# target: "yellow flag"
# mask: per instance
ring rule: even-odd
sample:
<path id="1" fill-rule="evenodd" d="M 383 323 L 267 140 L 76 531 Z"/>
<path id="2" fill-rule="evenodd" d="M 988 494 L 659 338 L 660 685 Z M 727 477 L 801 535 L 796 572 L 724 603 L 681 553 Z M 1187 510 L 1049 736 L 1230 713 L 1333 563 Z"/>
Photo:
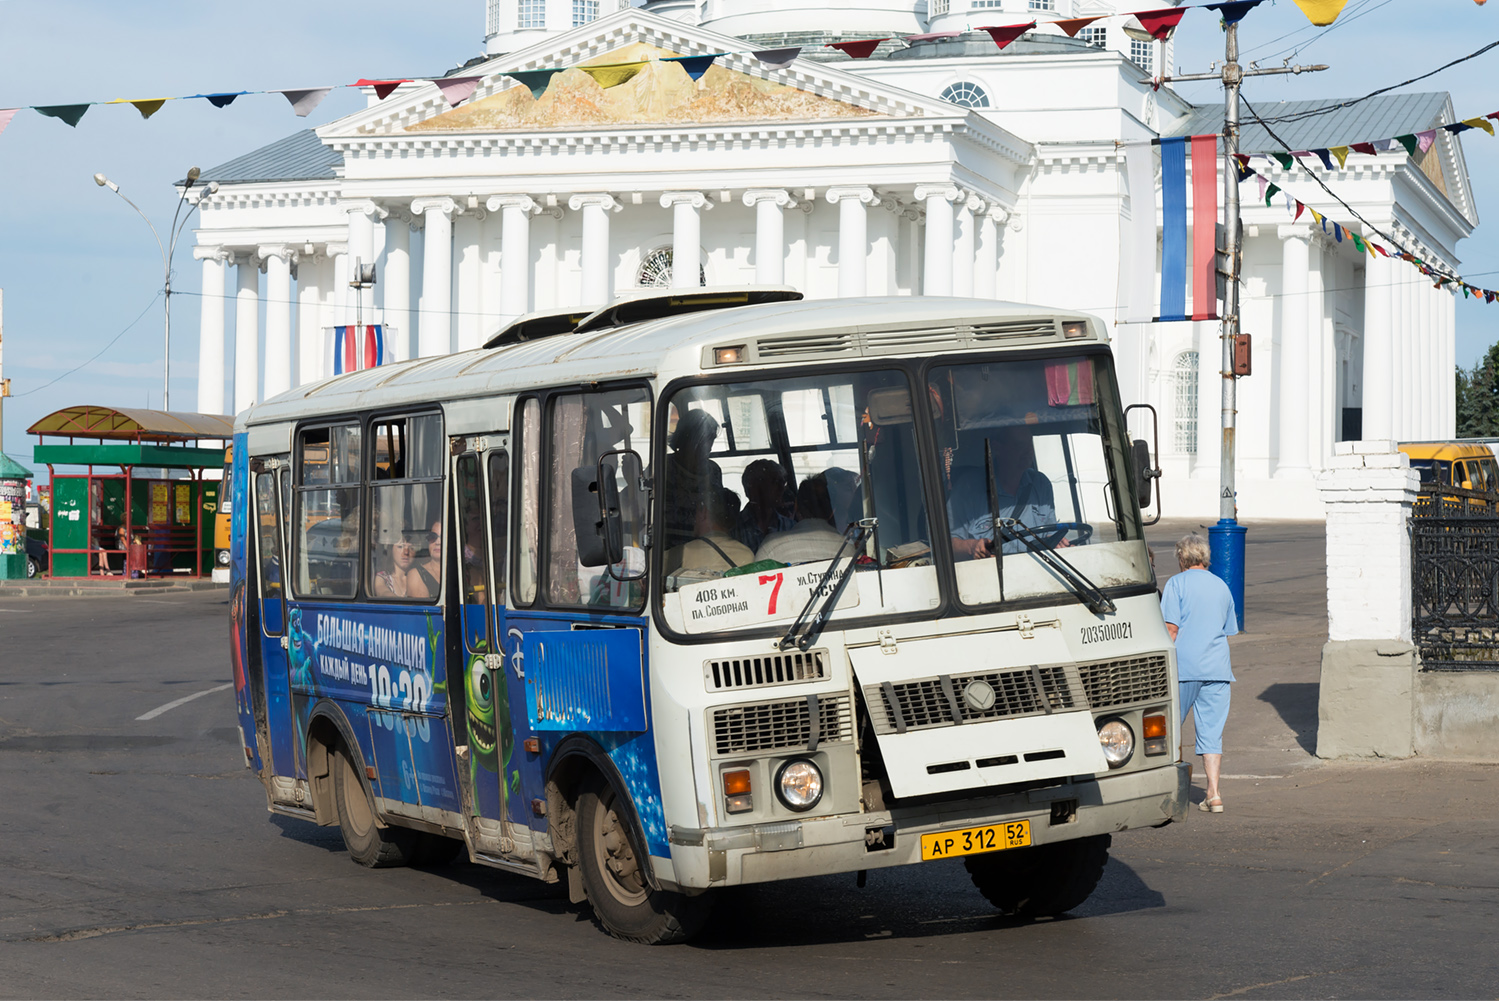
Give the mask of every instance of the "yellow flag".
<path id="1" fill-rule="evenodd" d="M 1324 26 L 1332 24 L 1342 11 L 1348 0 L 1295 0 L 1296 4 L 1315 26 Z"/>
<path id="2" fill-rule="evenodd" d="M 1463 123 L 1472 127 L 1482 129 L 1492 136 L 1496 134 L 1493 123 L 1483 118 L 1472 118 L 1463 121 Z"/>
<path id="3" fill-rule="evenodd" d="M 576 67 L 587 73 L 595 79 L 601 87 L 606 89 L 623 84 L 641 71 L 646 64 L 646 60 L 625 63 L 588 66 L 582 66 Z"/>
<path id="4" fill-rule="evenodd" d="M 1345 164 L 1350 151 L 1349 146 L 1330 147 L 1329 151 L 1337 160 L 1341 169 Z"/>
<path id="5" fill-rule="evenodd" d="M 140 113 L 144 119 L 148 119 L 165 104 L 166 99 L 146 99 L 142 100 L 133 100 L 129 101 Z"/>

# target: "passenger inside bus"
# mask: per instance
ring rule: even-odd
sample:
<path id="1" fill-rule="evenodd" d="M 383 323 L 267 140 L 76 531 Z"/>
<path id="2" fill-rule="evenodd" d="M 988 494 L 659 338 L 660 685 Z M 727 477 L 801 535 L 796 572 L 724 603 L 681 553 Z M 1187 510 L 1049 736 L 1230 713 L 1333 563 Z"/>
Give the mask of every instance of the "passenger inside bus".
<path id="1" fill-rule="evenodd" d="M 696 571 L 708 574 L 718 574 L 754 562 L 755 552 L 729 534 L 729 529 L 737 523 L 739 512 L 739 496 L 731 490 L 721 489 L 706 494 L 695 514 L 695 538 L 686 544 L 669 549 L 664 556 L 666 573 L 671 573 L 679 570 Z"/>
<path id="2" fill-rule="evenodd" d="M 770 534 L 755 553 L 755 561 L 772 560 L 785 564 L 830 560 L 838 553 L 843 543 L 843 535 L 834 527 L 835 511 L 829 488 L 831 470 L 804 478 L 797 491 L 797 522 L 791 529 Z"/>
<path id="3" fill-rule="evenodd" d="M 671 451 L 666 458 L 664 481 L 666 504 L 664 512 L 665 543 L 669 547 L 686 544 L 695 537 L 696 511 L 710 492 L 723 490 L 722 468 L 709 456 L 720 429 L 718 421 L 707 410 L 691 409 L 682 414 L 668 440 Z"/>
<path id="4" fill-rule="evenodd" d="M 407 578 L 408 594 L 413 597 L 424 598 L 436 597 L 440 588 L 442 557 L 442 523 L 438 521 L 432 523 L 430 531 L 426 534 L 427 557 L 413 565 Z"/>
<path id="5" fill-rule="evenodd" d="M 735 522 L 734 537 L 752 551 L 758 549 L 768 535 L 792 529 L 796 523 L 792 515 L 795 506 L 786 504 L 786 473 L 779 463 L 770 459 L 756 459 L 747 466 L 742 475 L 742 483 L 747 501 Z"/>
<path id="6" fill-rule="evenodd" d="M 375 575 L 373 592 L 376 597 L 390 597 L 403 598 L 408 596 L 408 578 L 415 563 L 416 547 L 412 541 L 402 537 L 390 545 L 386 561 L 386 569 L 379 570 Z"/>
<path id="7" fill-rule="evenodd" d="M 947 508 L 952 534 L 951 543 L 955 559 L 968 560 L 992 557 L 993 520 L 989 491 L 986 483 L 985 434 L 993 457 L 995 500 L 1001 519 L 1015 519 L 1031 530 L 1057 522 L 1052 483 L 1037 469 L 1032 436 L 1026 426 L 1014 425 L 964 435 L 953 453 L 953 464 Z M 1019 539 L 1002 543 L 1003 554 L 1023 553 L 1026 547 Z M 1065 537 L 1056 544 L 1060 547 L 1069 545 Z"/>

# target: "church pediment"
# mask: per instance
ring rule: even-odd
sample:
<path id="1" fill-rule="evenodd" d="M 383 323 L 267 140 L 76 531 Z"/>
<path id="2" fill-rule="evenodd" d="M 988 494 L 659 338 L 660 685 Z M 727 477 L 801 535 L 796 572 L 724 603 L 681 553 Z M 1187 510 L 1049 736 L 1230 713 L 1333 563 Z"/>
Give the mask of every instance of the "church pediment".
<path id="1" fill-rule="evenodd" d="M 876 117 L 880 112 L 806 90 L 783 81 L 757 77 L 715 63 L 695 82 L 680 63 L 660 60 L 689 54 L 638 41 L 595 57 L 579 66 L 644 63 L 626 82 L 607 88 L 583 68 L 573 67 L 553 76 L 538 99 L 527 86 L 515 86 L 407 126 L 406 132 L 502 131 L 645 124 L 702 124 L 756 121 L 806 121 Z"/>

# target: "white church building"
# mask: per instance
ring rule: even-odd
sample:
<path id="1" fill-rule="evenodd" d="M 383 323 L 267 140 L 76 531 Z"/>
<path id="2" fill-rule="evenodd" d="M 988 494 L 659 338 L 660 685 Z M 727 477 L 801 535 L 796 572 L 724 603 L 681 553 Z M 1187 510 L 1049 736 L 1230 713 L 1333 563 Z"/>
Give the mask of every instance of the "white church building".
<path id="1" fill-rule="evenodd" d="M 454 109 L 431 82 L 409 82 L 358 112 L 204 171 L 195 252 L 203 270 L 198 410 L 222 414 L 332 375 L 336 325 L 383 324 L 385 357 L 396 360 L 474 349 L 521 313 L 599 303 L 645 285 L 790 284 L 811 298 L 881 295 L 968 295 L 1088 311 L 1105 320 L 1115 341 L 1125 402 L 1151 402 L 1159 413 L 1165 513 L 1217 518 L 1221 328 L 1209 321 L 1123 325 L 1120 255 L 1132 209 L 1121 142 L 1221 131 L 1222 106 L 1196 107 L 1150 77 L 1171 66 L 1171 44 L 1134 40 L 1112 16 L 1069 38 L 1043 20 L 1116 13 L 1116 0 L 865 0 L 852 6 L 798 6 L 779 0 L 662 0 L 601 12 L 599 0 L 488 0 L 486 53 L 449 75 L 480 78 L 471 98 Z M 1238 495 L 1240 517 L 1320 517 L 1313 479 L 1341 439 L 1446 437 L 1454 434 L 1454 300 L 1406 263 L 1363 254 L 1245 187 L 1242 329 L 1253 335 L 1253 374 L 1239 381 Z M 1352 153 L 1325 181 L 1362 215 L 1424 259 L 1456 269 L 1455 246 L 1478 222 L 1460 142 L 1441 131 L 1427 152 Z M 1300 148 L 1342 145 L 1425 130 L 1454 120 L 1446 94 L 1391 95 L 1284 125 L 1283 137 Z M 577 68 L 555 75 L 539 99 L 508 72 L 639 61 L 647 64 L 627 82 L 607 89 Z M 1256 169 L 1354 233 L 1363 227 L 1305 178 L 1257 160 Z M 1002 50 L 976 26 L 1032 19 L 1044 22 Z M 824 43 L 889 35 L 869 59 L 853 60 Z M 801 57 L 779 69 L 750 51 L 803 45 Z M 670 57 L 721 54 L 696 82 Z M 1264 130 L 1245 128 L 1244 152 L 1272 149 Z M 376 265 L 374 285 L 352 290 L 356 265 Z M 1276 115 L 1334 102 L 1273 105 Z M 1169 5 L 1137 0 L 1124 11 Z"/>

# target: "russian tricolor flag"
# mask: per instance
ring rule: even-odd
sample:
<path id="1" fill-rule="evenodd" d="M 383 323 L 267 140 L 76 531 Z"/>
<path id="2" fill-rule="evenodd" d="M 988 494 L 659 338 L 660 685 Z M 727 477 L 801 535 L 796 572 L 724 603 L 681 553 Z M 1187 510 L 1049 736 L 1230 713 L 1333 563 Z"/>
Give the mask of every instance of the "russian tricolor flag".
<path id="1" fill-rule="evenodd" d="M 337 375 L 374 367 L 382 364 L 386 361 L 383 329 L 382 325 L 334 326 L 333 363 L 333 374 Z"/>
<path id="2" fill-rule="evenodd" d="M 1216 134 L 1159 139 L 1126 146 L 1126 165 L 1132 213 L 1122 246 L 1124 271 L 1120 288 L 1124 323 L 1217 319 L 1216 280 L 1216 229 L 1219 218 L 1218 201 L 1219 176 Z M 1154 145 L 1160 148 L 1160 228 L 1159 311 L 1156 307 L 1156 205 Z M 1189 149 L 1191 169 L 1191 233 L 1189 262 L 1188 191 L 1188 161 Z M 1192 291 L 1192 311 L 1187 312 L 1186 295 L 1189 284 Z"/>

